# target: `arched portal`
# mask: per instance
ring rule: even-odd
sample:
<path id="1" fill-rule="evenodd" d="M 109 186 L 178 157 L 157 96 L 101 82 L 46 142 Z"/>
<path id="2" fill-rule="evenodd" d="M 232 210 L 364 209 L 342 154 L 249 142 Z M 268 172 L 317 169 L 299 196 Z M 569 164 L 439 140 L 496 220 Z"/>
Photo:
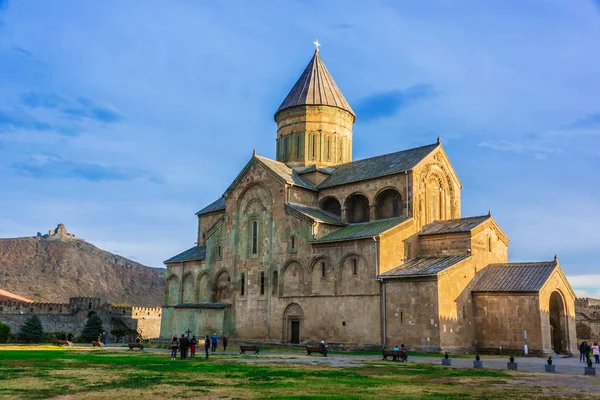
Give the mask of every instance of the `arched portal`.
<path id="1" fill-rule="evenodd" d="M 216 302 L 221 303 L 232 303 L 232 294 L 231 279 L 230 274 L 226 271 L 222 271 L 217 277 L 215 281 L 215 286 L 214 290 L 216 298 L 215 297 Z"/>
<path id="2" fill-rule="evenodd" d="M 382 219 L 389 218 L 398 217 L 402 215 L 402 201 L 400 193 L 394 188 L 390 188 L 382 191 L 378 194 L 375 201 L 376 205 L 375 213 L 376 219 Z"/>
<path id="3" fill-rule="evenodd" d="M 567 352 L 567 335 L 566 312 L 564 302 L 562 296 L 558 291 L 554 291 L 550 297 L 549 317 L 550 321 L 550 340 L 553 351 L 557 354 Z"/>
<path id="4" fill-rule="evenodd" d="M 341 216 L 341 206 L 339 201 L 334 197 L 327 197 L 321 201 L 320 208 L 332 214 L 339 216 Z"/>
<path id="5" fill-rule="evenodd" d="M 198 279 L 197 287 L 198 291 L 198 302 L 202 303 L 205 302 L 212 302 L 212 295 L 211 278 L 208 273 L 203 273 L 205 274 L 200 275 Z"/>
<path id="6" fill-rule="evenodd" d="M 283 321 L 283 342 L 288 342 L 297 344 L 301 342 L 302 334 L 302 326 L 304 317 L 302 308 L 297 303 L 292 303 L 287 306 L 284 312 Z"/>
<path id="7" fill-rule="evenodd" d="M 166 294 L 165 299 L 166 305 L 170 306 L 175 305 L 179 303 L 179 279 L 174 274 L 168 278 L 166 286 Z"/>
<path id="8" fill-rule="evenodd" d="M 184 276 L 183 281 L 183 286 L 182 303 L 196 303 L 196 293 L 194 285 L 194 279 L 193 274 L 189 273 Z"/>
<path id="9" fill-rule="evenodd" d="M 349 223 L 368 222 L 369 220 L 369 201 L 364 195 L 360 194 L 353 194 L 345 201 L 346 207 L 346 218 Z"/>

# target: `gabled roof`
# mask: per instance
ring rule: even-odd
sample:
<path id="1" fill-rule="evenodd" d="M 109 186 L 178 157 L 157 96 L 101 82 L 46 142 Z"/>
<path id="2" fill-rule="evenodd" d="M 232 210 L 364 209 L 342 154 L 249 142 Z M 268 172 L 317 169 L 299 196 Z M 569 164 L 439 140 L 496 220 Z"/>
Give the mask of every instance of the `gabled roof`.
<path id="1" fill-rule="evenodd" d="M 306 189 L 312 190 L 316 190 L 316 187 L 309 181 L 298 174 L 291 168 L 285 164 L 281 162 L 264 157 L 256 155 L 255 157 L 264 165 L 280 177 L 287 183 L 302 187 Z"/>
<path id="2" fill-rule="evenodd" d="M 355 116 L 354 112 L 334 81 L 321 59 L 317 48 L 313 57 L 276 112 L 275 115 L 281 111 L 292 107 L 306 105 L 322 105 L 336 107 L 349 112 Z"/>
<path id="3" fill-rule="evenodd" d="M 511 263 L 490 265 L 483 270 L 482 275 L 472 290 L 474 292 L 538 292 L 543 286 L 557 266 L 557 261 L 549 261 L 547 262 Z"/>
<path id="4" fill-rule="evenodd" d="M 202 209 L 195 214 L 198 215 L 207 214 L 209 213 L 222 210 L 225 210 L 226 204 L 226 200 L 222 197 L 212 203 Z"/>
<path id="5" fill-rule="evenodd" d="M 252 166 L 258 163 L 264 167 L 278 180 L 283 183 L 301 187 L 309 190 L 316 191 L 316 187 L 311 182 L 294 172 L 294 170 L 281 162 L 254 154 L 248 162 L 225 191 L 222 197 L 227 198 Z"/>
<path id="6" fill-rule="evenodd" d="M 330 176 L 317 186 L 319 189 L 356 182 L 388 175 L 391 175 L 411 170 L 424 158 L 440 145 L 440 143 L 433 144 L 387 154 L 343 164 L 337 166 Z"/>
<path id="7" fill-rule="evenodd" d="M 289 203 L 285 205 L 317 222 L 322 223 L 333 225 L 343 226 L 347 225 L 341 221 L 341 217 L 323 210 L 293 203 Z"/>
<path id="8" fill-rule="evenodd" d="M 423 227 L 419 235 L 429 235 L 453 233 L 469 232 L 477 226 L 491 218 L 491 215 L 486 215 L 482 216 L 478 216 L 456 219 L 435 221 Z"/>
<path id="9" fill-rule="evenodd" d="M 165 264 L 175 262 L 179 262 L 197 260 L 201 260 L 205 259 L 206 255 L 206 246 L 195 246 L 191 248 L 164 261 Z"/>
<path id="10" fill-rule="evenodd" d="M 409 260 L 397 267 L 384 273 L 379 277 L 386 278 L 392 278 L 418 276 L 428 276 L 435 275 L 468 258 L 471 255 L 451 255 L 447 256 L 433 256 L 429 257 L 425 256 L 419 256 Z"/>
<path id="11" fill-rule="evenodd" d="M 373 221 L 374 222 L 357 223 L 351 224 L 338 230 L 328 234 L 321 238 L 312 243 L 322 243 L 346 240 L 351 240 L 364 238 L 375 237 L 409 219 L 405 217 L 397 217 L 388 219 Z"/>

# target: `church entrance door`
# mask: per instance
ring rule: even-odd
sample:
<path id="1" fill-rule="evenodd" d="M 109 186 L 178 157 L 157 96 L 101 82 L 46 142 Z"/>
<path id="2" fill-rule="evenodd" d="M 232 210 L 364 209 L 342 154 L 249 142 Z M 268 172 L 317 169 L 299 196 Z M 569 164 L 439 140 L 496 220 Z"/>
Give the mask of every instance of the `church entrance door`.
<path id="1" fill-rule="evenodd" d="M 291 321 L 291 343 L 295 344 L 299 344 L 300 342 L 300 321 Z"/>
<path id="2" fill-rule="evenodd" d="M 304 317 L 302 308 L 296 303 L 289 304 L 284 312 L 283 323 L 282 342 L 289 342 L 297 344 L 301 342 L 301 323 Z"/>
<path id="3" fill-rule="evenodd" d="M 566 352 L 568 340 L 567 335 L 566 315 L 564 303 L 561 294 L 555 290 L 550 297 L 549 317 L 550 323 L 550 342 L 554 353 L 558 354 Z"/>

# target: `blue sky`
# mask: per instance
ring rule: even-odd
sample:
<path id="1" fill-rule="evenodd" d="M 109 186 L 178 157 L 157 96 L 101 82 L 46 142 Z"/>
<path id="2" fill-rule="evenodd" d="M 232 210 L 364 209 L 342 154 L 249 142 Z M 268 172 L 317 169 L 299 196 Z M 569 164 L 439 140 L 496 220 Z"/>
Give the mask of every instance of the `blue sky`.
<path id="1" fill-rule="evenodd" d="M 220 196 L 256 148 L 259 154 L 274 158 L 276 128 L 272 115 L 312 56 L 314 39 L 321 41 L 321 57 L 358 116 L 354 129 L 354 158 L 358 159 L 434 142 L 439 135 L 463 184 L 462 207 L 464 217 L 491 212 L 510 238 L 510 261 L 551 260 L 556 252 L 577 293 L 600 295 L 599 243 L 600 211 L 600 75 L 600 4 L 596 2 L 552 0 L 536 1 L 319 2 L 310 0 L 282 2 L 118 1 L 0 1 L 0 237 L 31 236 L 64 222 L 70 231 L 100 247 L 153 266 L 195 244 L 196 211 Z"/>

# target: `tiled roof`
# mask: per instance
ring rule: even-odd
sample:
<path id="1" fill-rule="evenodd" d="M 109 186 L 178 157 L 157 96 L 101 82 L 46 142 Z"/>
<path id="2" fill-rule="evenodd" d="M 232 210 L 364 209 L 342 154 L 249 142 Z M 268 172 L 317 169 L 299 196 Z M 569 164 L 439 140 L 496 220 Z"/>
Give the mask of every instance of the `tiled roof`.
<path id="1" fill-rule="evenodd" d="M 195 214 L 198 215 L 205 214 L 220 210 L 224 210 L 226 205 L 226 200 L 222 197 L 212 203 L 202 209 Z"/>
<path id="2" fill-rule="evenodd" d="M 540 290 L 556 267 L 557 263 L 553 261 L 547 262 L 517 263 L 497 264 L 493 264 L 485 268 L 480 278 L 472 290 L 474 292 L 536 292 Z"/>
<path id="3" fill-rule="evenodd" d="M 336 215 L 320 209 L 309 207 L 303 205 L 288 203 L 287 206 L 301 213 L 318 222 L 324 223 L 326 224 L 343 226 L 347 225 L 342 222 L 340 217 Z"/>
<path id="4" fill-rule="evenodd" d="M 490 215 L 486 215 L 482 216 L 479 216 L 448 220 L 436 221 L 429 224 L 423 227 L 419 235 L 425 235 L 442 234 L 451 233 L 468 232 L 491 217 Z"/>
<path id="5" fill-rule="evenodd" d="M 195 246 L 181 253 L 170 258 L 163 263 L 179 262 L 186 261 L 197 260 L 201 260 L 205 259 L 206 255 L 206 246 Z"/>
<path id="6" fill-rule="evenodd" d="M 33 301 L 24 297 L 18 295 L 4 290 L 0 289 L 0 301 L 16 301 L 21 302 L 32 303 Z"/>
<path id="7" fill-rule="evenodd" d="M 320 243 L 345 240 L 349 240 L 373 237 L 377 236 L 399 224 L 409 219 L 405 217 L 396 217 L 398 218 L 393 218 L 362 223 L 351 224 L 338 230 L 328 234 L 325 236 L 315 241 L 314 243 Z"/>
<path id="8" fill-rule="evenodd" d="M 414 166 L 435 149 L 439 143 L 429 145 L 415 148 L 365 159 L 339 165 L 331 174 L 330 176 L 318 185 L 319 189 L 365 180 L 412 170 Z"/>
<path id="9" fill-rule="evenodd" d="M 273 172 L 280 177 L 287 183 L 302 187 L 311 190 L 316 190 L 316 187 L 309 181 L 302 177 L 285 164 L 281 162 L 277 161 L 264 157 L 256 155 L 255 157 L 268 168 Z"/>
<path id="10" fill-rule="evenodd" d="M 287 96 L 279 107 L 276 113 L 288 108 L 303 105 L 323 105 L 341 108 L 355 115 L 352 109 L 337 86 L 321 59 L 318 50 L 317 50 L 309 63 Z"/>
<path id="11" fill-rule="evenodd" d="M 450 256 L 437 256 L 433 257 L 420 256 L 409 260 L 397 267 L 381 275 L 384 278 L 399 277 L 422 276 L 426 276 L 435 275 L 471 256 L 469 255 L 452 255 Z"/>

